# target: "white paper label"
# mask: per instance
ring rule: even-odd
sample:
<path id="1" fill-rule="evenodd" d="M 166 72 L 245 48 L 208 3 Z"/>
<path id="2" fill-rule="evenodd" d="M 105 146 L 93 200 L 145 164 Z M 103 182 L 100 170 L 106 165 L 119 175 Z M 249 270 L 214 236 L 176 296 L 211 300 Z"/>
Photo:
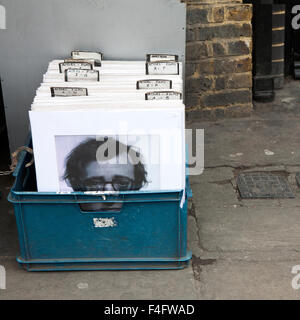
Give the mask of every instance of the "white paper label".
<path id="1" fill-rule="evenodd" d="M 141 80 L 137 82 L 137 89 L 172 89 L 172 81 L 170 80 Z"/>
<path id="2" fill-rule="evenodd" d="M 102 55 L 102 54 L 98 52 L 79 51 L 73 51 L 72 54 L 72 58 L 75 59 L 90 59 L 95 60 L 95 65 L 98 66 L 100 65 L 101 67 Z"/>
<path id="3" fill-rule="evenodd" d="M 161 61 L 159 62 L 166 61 L 174 61 L 174 62 L 178 61 L 178 57 L 177 55 L 161 54 L 151 54 L 147 55 L 147 61 L 150 62 L 156 62 Z"/>
<path id="4" fill-rule="evenodd" d="M 179 100 L 182 98 L 182 94 L 179 92 L 172 91 L 168 91 L 166 92 L 152 92 L 146 93 L 146 100 Z"/>
<path id="5" fill-rule="evenodd" d="M 97 228 L 110 228 L 118 226 L 114 218 L 95 218 L 93 219 L 94 227 Z"/>
<path id="6" fill-rule="evenodd" d="M 63 97 L 82 96 L 88 96 L 88 92 L 87 88 L 83 88 L 65 87 L 51 87 L 51 96 L 54 97 Z"/>
<path id="7" fill-rule="evenodd" d="M 66 69 L 76 69 L 91 70 L 93 69 L 93 65 L 91 63 L 85 62 L 64 62 L 59 64 L 60 73 L 64 73 Z"/>
<path id="8" fill-rule="evenodd" d="M 98 70 L 92 70 L 74 69 L 69 69 L 65 70 L 65 80 L 66 82 L 85 81 L 99 81 L 100 79 Z"/>
<path id="9" fill-rule="evenodd" d="M 179 63 L 177 62 L 150 62 L 146 64 L 146 73 L 149 75 L 178 75 L 179 73 Z"/>

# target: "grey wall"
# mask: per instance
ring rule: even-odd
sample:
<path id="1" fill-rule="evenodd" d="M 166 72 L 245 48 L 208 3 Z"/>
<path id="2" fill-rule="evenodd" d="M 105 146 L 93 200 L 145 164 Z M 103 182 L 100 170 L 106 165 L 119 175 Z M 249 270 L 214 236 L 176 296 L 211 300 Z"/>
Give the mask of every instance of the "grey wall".
<path id="1" fill-rule="evenodd" d="M 2 80 L 7 123 L 11 150 L 23 144 L 29 129 L 28 112 L 36 90 L 42 80 L 42 74 L 46 72 L 48 64 L 50 60 L 68 57 L 71 51 L 77 49 L 102 51 L 105 59 L 144 60 L 146 53 L 173 53 L 179 55 L 185 61 L 185 41 L 186 7 L 178 0 L 25 0 L 0 0 L 0 4 L 6 8 L 6 30 L 0 30 L 0 76 Z"/>

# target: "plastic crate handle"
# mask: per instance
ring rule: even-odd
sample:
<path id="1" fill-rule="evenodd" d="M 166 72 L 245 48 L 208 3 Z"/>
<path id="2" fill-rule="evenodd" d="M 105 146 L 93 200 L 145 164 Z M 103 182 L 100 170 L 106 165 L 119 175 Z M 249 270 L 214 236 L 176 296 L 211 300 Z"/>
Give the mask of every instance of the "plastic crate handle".
<path id="1" fill-rule="evenodd" d="M 123 202 L 91 202 L 89 203 L 82 203 L 78 204 L 80 210 L 82 214 L 119 214 L 122 212 L 123 206 Z"/>
<path id="2" fill-rule="evenodd" d="M 84 200 L 84 201 L 80 200 L 76 194 L 75 196 L 75 200 L 76 200 L 80 210 L 82 214 L 112 214 L 116 213 L 120 214 L 123 208 L 124 200 L 124 196 L 120 196 L 119 194 L 117 199 L 107 199 L 107 195 L 103 194 L 101 195 L 100 195 L 102 201 L 96 201 L 99 200 L 99 194 L 97 197 L 94 202 L 93 199 L 92 199 L 88 201 Z"/>

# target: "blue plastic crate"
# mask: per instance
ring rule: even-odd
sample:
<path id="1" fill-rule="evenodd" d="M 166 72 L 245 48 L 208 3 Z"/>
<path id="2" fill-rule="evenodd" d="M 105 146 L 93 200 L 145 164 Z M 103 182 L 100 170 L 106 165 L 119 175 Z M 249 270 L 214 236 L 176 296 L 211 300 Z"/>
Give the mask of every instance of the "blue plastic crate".
<path id="1" fill-rule="evenodd" d="M 150 269 L 181 269 L 187 266 L 191 258 L 191 252 L 187 252 L 187 213 L 188 197 L 192 196 L 187 177 L 187 190 L 175 192 L 129 192 L 116 195 L 107 195 L 104 200 L 101 195 L 89 195 L 82 193 L 59 194 L 55 193 L 42 193 L 36 192 L 35 168 L 25 168 L 25 163 L 30 162 L 30 155 L 22 153 L 18 166 L 14 174 L 16 179 L 9 196 L 9 201 L 13 203 L 18 230 L 20 247 L 20 254 L 17 258 L 18 263 L 29 271 L 104 270 Z M 123 204 L 120 212 L 85 212 L 81 209 L 82 203 L 117 202 Z M 183 207 L 180 206 L 183 195 L 185 199 Z"/>

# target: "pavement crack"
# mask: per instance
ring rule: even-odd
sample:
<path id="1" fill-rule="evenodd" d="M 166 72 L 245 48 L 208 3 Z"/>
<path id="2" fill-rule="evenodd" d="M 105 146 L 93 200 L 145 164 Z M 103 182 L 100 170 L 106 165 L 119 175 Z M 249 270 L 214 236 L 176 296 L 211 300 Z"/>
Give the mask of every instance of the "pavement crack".
<path id="1" fill-rule="evenodd" d="M 193 263 L 198 265 L 203 266 L 210 265 L 216 262 L 218 260 L 214 259 L 202 259 L 199 257 L 195 257 L 197 256 L 193 255 Z"/>
<path id="2" fill-rule="evenodd" d="M 191 204 L 189 208 L 189 212 L 188 214 L 194 218 L 196 223 L 197 233 L 197 242 L 198 246 L 201 250 L 205 251 L 206 250 L 202 247 L 200 239 L 201 238 L 200 235 L 199 223 L 198 218 L 196 214 L 196 210 L 195 205 L 193 201 L 193 199 L 192 198 L 190 202 Z"/>
<path id="3" fill-rule="evenodd" d="M 227 179 L 219 181 L 214 181 L 208 183 L 220 185 L 232 184 L 233 186 L 231 179 Z"/>
<path id="4" fill-rule="evenodd" d="M 213 264 L 217 260 L 215 259 L 201 259 L 201 257 L 197 257 L 193 254 L 192 261 L 192 266 L 194 277 L 195 280 L 200 282 L 201 280 L 201 273 L 202 269 L 201 266 Z M 193 217 L 195 219 L 197 231 L 196 233 L 197 237 L 197 241 L 198 247 L 203 251 L 207 251 L 201 246 L 200 235 L 199 223 L 196 213 L 196 209 L 192 199 L 191 204 L 189 208 L 189 215 Z"/>
<path id="5" fill-rule="evenodd" d="M 240 170 L 240 171 L 258 168 L 281 167 L 279 166 L 286 167 L 300 167 L 300 164 L 289 164 L 283 163 L 285 164 L 279 163 L 269 163 L 267 164 L 262 164 L 244 165 L 239 165 L 241 164 L 235 165 L 227 165 L 229 164 L 210 166 L 205 166 L 204 168 L 205 170 L 208 169 L 210 170 L 222 168 L 231 168 L 235 170 Z"/>
<path id="6" fill-rule="evenodd" d="M 201 278 L 202 266 L 205 266 L 214 264 L 217 260 L 215 259 L 201 259 L 200 257 L 196 257 L 194 254 L 192 257 L 192 264 L 194 275 L 194 279 L 197 281 L 201 282 Z"/>

